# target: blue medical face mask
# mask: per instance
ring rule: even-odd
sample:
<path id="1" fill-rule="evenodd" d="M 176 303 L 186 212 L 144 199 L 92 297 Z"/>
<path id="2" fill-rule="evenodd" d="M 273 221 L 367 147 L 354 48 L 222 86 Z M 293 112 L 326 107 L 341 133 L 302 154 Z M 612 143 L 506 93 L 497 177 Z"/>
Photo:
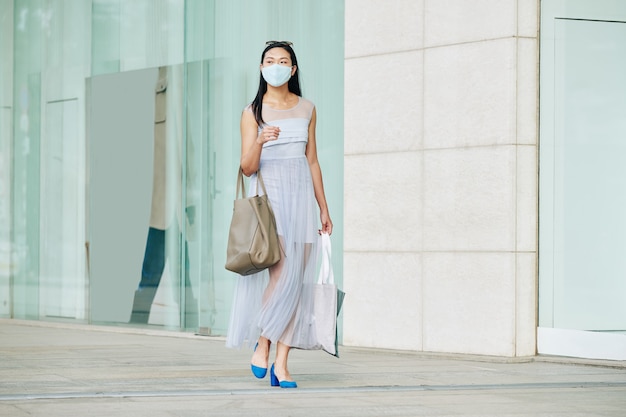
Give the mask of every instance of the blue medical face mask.
<path id="1" fill-rule="evenodd" d="M 291 77 L 291 73 L 292 67 L 278 64 L 275 64 L 270 66 L 264 67 L 261 69 L 262 75 L 266 82 L 271 85 L 275 87 L 281 86 L 287 82 Z"/>

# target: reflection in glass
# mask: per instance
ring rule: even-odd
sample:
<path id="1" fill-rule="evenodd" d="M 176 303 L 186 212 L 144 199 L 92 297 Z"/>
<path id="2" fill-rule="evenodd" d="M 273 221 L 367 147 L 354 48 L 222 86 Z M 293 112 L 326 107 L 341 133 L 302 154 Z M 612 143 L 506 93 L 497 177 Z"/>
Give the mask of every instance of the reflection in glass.
<path id="1" fill-rule="evenodd" d="M 197 327 L 197 301 L 194 296 L 189 277 L 189 263 L 188 246 L 185 239 L 184 264 L 179 261 L 177 247 L 183 239 L 180 231 L 183 226 L 190 228 L 194 227 L 196 205 L 193 192 L 187 192 L 188 201 L 183 212 L 179 203 L 182 199 L 182 160 L 183 136 L 182 66 L 160 67 L 155 88 L 154 106 L 153 165 L 152 194 L 149 227 L 139 287 L 135 290 L 130 322 L 144 324 L 148 323 L 151 308 L 165 269 L 166 261 L 169 265 L 171 277 L 180 277 L 182 272 L 185 282 L 185 327 Z M 186 185 L 192 190 L 195 177 L 192 160 L 187 161 Z M 187 236 L 194 235 L 188 231 Z"/>
<path id="2" fill-rule="evenodd" d="M 93 322 L 148 324 L 194 328 L 197 323 L 197 301 L 189 279 L 188 236 L 194 236 L 195 194 L 186 190 L 183 184 L 193 187 L 195 175 L 193 165 L 184 160 L 184 128 L 182 65 L 177 65 L 92 77 L 90 81 L 89 174 L 89 198 L 88 225 L 90 244 L 90 274 L 91 318 Z M 182 310 L 189 313 L 181 317 Z"/>

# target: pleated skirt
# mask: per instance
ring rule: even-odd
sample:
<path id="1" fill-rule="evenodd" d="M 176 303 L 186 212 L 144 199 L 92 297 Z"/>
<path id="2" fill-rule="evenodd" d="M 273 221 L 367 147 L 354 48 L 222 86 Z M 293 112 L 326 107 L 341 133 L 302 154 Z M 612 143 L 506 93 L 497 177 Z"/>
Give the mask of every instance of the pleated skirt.
<path id="1" fill-rule="evenodd" d="M 309 165 L 305 155 L 275 159 L 262 158 L 260 168 L 268 196 L 276 218 L 279 237 L 282 245 L 281 257 L 282 269 L 270 283 L 270 270 L 247 276 L 237 276 L 226 345 L 232 347 L 253 346 L 261 335 L 267 338 L 273 343 L 281 342 L 289 346 L 302 349 L 310 349 L 317 345 L 317 339 L 313 323 L 313 288 L 317 278 L 318 251 L 317 246 L 319 217 Z M 256 195 L 257 178 L 254 174 L 250 180 L 248 195 Z M 259 186 L 259 194 L 263 193 Z"/>

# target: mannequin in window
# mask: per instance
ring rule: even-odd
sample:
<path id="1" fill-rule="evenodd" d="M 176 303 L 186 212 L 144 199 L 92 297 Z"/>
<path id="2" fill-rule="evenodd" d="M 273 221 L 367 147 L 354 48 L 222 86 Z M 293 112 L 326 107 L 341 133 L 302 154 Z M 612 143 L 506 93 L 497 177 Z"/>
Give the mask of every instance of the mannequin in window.
<path id="1" fill-rule="evenodd" d="M 170 265 L 169 271 L 174 280 L 181 276 L 181 268 L 184 268 L 185 292 L 185 320 L 184 327 L 197 327 L 198 314 L 197 301 L 193 294 L 189 276 L 189 264 L 187 241 L 185 241 L 185 261 L 183 266 L 177 256 L 171 256 L 172 252 L 179 253 L 175 248 L 179 246 L 182 239 L 181 228 L 187 226 L 188 236 L 192 235 L 191 230 L 195 223 L 195 207 L 191 185 L 195 174 L 187 163 L 187 201 L 185 213 L 181 213 L 182 155 L 183 134 L 182 129 L 182 64 L 177 66 L 159 67 L 155 93 L 154 148 L 152 201 L 148 234 L 140 281 L 134 296 L 133 306 L 130 319 L 130 323 L 148 324 L 151 308 L 163 274 L 166 262 Z"/>

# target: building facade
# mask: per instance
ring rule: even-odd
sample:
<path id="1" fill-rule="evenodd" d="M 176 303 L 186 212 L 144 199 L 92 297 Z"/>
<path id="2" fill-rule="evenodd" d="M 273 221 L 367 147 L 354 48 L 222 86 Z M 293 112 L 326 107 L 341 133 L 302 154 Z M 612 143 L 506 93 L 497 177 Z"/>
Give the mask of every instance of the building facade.
<path id="1" fill-rule="evenodd" d="M 626 360 L 626 257 L 626 222 L 621 215 L 623 169 L 620 160 L 626 129 L 626 81 L 623 75 L 626 4 L 613 0 L 370 0 L 322 1 L 80 0 L 0 0 L 0 150 L 0 218 L 0 317 L 127 326 L 155 326 L 222 336 L 226 332 L 233 279 L 223 267 L 239 151 L 239 114 L 257 89 L 259 55 L 267 39 L 292 40 L 299 59 L 304 95 L 317 103 L 320 158 L 336 231 L 333 235 L 334 268 L 347 295 L 339 324 L 344 345 L 423 351 L 516 357 L 543 354 Z M 136 289 L 143 275 L 157 278 L 144 321 L 131 319 L 140 302 Z"/>

